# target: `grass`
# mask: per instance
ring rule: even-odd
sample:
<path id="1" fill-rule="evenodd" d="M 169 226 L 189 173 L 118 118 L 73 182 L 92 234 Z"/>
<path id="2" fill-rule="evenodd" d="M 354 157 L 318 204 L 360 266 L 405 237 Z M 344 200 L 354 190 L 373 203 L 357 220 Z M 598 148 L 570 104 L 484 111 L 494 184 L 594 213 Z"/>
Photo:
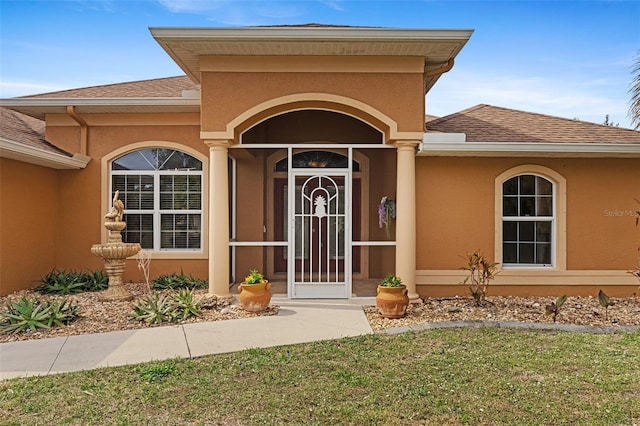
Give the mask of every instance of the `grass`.
<path id="1" fill-rule="evenodd" d="M 594 334 L 468 328 L 424 331 L 393 336 L 374 335 L 267 349 L 256 349 L 189 360 L 174 359 L 146 364 L 0 382 L 0 418 L 5 425 L 75 425 L 98 424 L 121 425 L 250 425 L 269 424 L 320 425 L 332 424 L 377 425 L 512 425 L 640 425 L 640 333 Z"/>

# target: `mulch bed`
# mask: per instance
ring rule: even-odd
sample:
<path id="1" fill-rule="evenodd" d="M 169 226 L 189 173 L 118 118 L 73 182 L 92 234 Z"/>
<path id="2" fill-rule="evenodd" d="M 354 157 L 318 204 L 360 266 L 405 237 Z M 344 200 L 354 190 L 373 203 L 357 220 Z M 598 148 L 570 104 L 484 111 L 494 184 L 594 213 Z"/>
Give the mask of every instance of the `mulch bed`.
<path id="1" fill-rule="evenodd" d="M 373 329 L 378 330 L 429 322 L 462 321 L 482 320 L 487 321 L 509 321 L 543 323 L 553 323 L 553 317 L 545 314 L 545 306 L 556 300 L 549 297 L 488 297 L 481 306 L 475 306 L 473 299 L 460 297 L 450 298 L 424 298 L 422 304 L 410 304 L 406 318 L 396 319 L 381 318 L 375 306 L 364 306 L 365 314 Z M 36 339 L 152 327 L 131 317 L 136 300 L 145 295 L 147 291 L 144 284 L 127 283 L 126 287 L 134 296 L 134 300 L 127 302 L 101 302 L 99 292 L 93 292 L 64 296 L 78 305 L 81 314 L 80 318 L 67 326 L 8 335 L 0 333 L 0 343 L 5 342 Z M 570 297 L 562 307 L 556 321 L 560 324 L 589 325 L 593 326 L 640 325 L 640 298 L 612 298 L 615 304 L 608 308 L 608 313 L 601 307 L 597 298 L 589 297 Z M 224 299 L 218 300 L 207 295 L 207 290 L 195 290 L 195 296 L 206 301 L 207 308 L 203 309 L 200 316 L 191 318 L 184 323 L 226 320 L 259 316 L 277 315 L 279 307 L 272 304 L 267 311 L 260 313 L 247 312 L 240 307 L 232 304 L 233 300 Z M 0 298 L 0 309 L 4 309 L 7 302 L 14 301 L 24 296 L 51 300 L 62 299 L 63 296 L 43 295 L 33 291 L 23 291 Z"/>

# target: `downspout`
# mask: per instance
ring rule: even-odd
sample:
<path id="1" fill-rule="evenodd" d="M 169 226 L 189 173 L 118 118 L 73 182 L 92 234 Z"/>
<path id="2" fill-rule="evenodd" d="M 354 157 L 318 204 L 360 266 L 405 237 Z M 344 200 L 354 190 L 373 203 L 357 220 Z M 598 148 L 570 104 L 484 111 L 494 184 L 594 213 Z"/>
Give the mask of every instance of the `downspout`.
<path id="1" fill-rule="evenodd" d="M 80 154 L 86 156 L 88 149 L 88 126 L 85 120 L 77 114 L 75 110 L 75 106 L 71 105 L 67 105 L 67 114 L 75 121 L 79 124 L 81 128 L 80 143 Z"/>
<path id="2" fill-rule="evenodd" d="M 425 71 L 424 76 L 424 83 L 425 97 L 427 90 L 427 78 L 440 75 L 450 71 L 454 65 L 454 59 L 452 56 L 447 62 L 444 66 L 431 70 Z M 427 130 L 425 122 L 423 125 L 423 131 L 426 132 Z M 423 103 L 423 108 L 426 112 L 426 107 Z M 425 101 L 426 103 L 426 98 Z"/>

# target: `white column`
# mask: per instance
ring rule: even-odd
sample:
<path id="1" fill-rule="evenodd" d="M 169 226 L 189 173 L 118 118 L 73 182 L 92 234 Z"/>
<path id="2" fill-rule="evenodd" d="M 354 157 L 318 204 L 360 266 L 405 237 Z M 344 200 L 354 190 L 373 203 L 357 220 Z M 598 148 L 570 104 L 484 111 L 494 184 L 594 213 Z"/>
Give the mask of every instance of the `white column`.
<path id="1" fill-rule="evenodd" d="M 394 144 L 397 148 L 397 175 L 396 224 L 396 273 L 407 287 L 409 298 L 414 300 L 419 298 L 416 289 L 416 192 L 415 169 L 415 156 L 416 148 L 420 141 L 398 141 Z"/>
<path id="2" fill-rule="evenodd" d="M 225 140 L 204 140 L 210 148 L 209 187 L 209 257 L 208 261 L 209 273 L 209 293 L 218 296 L 229 296 L 229 279 L 230 275 L 229 264 L 229 214 L 228 147 L 231 141 Z"/>

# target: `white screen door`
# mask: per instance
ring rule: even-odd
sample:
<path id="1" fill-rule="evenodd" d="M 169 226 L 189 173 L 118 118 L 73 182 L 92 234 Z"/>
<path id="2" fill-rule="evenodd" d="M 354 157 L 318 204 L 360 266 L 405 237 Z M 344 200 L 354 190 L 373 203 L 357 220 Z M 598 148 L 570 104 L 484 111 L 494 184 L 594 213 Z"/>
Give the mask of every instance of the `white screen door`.
<path id="1" fill-rule="evenodd" d="M 350 277 L 351 265 L 351 180 L 348 171 L 338 170 L 311 171 L 307 169 L 303 171 L 292 171 L 289 175 L 288 193 L 289 223 L 289 239 L 288 252 L 295 255 L 288 256 L 289 292 L 291 298 L 349 298 L 351 294 L 351 281 Z"/>

